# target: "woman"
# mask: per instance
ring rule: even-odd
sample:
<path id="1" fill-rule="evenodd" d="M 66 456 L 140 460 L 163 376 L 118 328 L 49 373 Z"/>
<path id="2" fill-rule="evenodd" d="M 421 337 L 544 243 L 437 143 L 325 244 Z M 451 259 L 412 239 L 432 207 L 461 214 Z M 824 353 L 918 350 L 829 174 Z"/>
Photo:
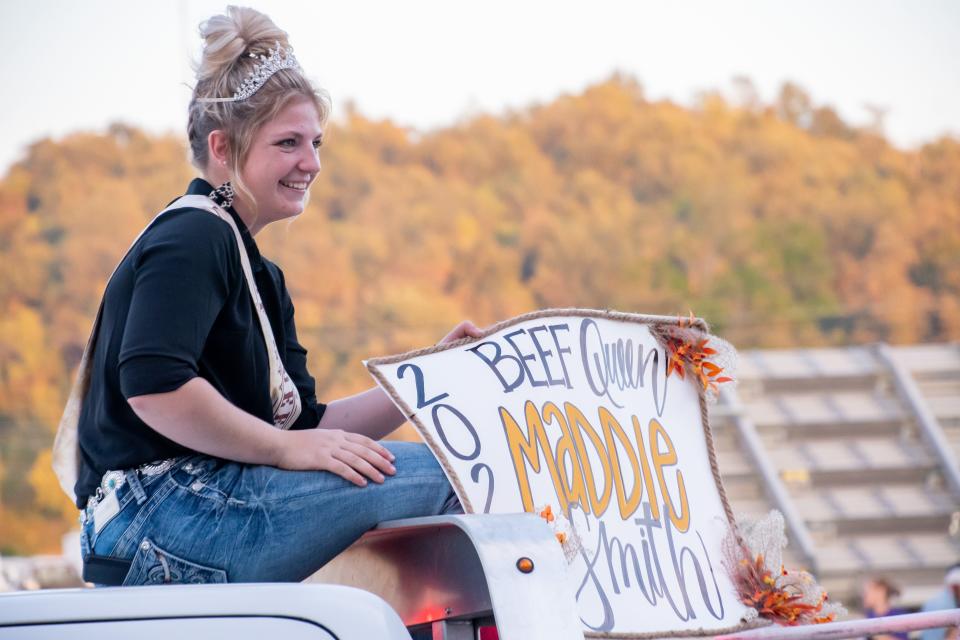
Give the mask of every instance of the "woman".
<path id="1" fill-rule="evenodd" d="M 302 74 L 285 35 L 268 17 L 250 9 L 232 7 L 200 26 L 205 43 L 189 114 L 188 136 L 194 163 L 203 174 L 142 233 L 110 279 L 84 364 L 88 383 L 77 422 L 79 465 L 74 491 L 81 514 L 85 579 L 102 584 L 303 580 L 381 520 L 461 511 L 459 504 L 440 467 L 424 445 L 376 442 L 406 420 L 379 387 L 326 405 L 317 401 L 304 350 L 297 340 L 293 307 L 280 269 L 260 255 L 253 236 L 268 224 L 302 213 L 308 188 L 320 171 L 319 151 L 329 110 L 327 101 Z M 473 324 L 464 321 L 443 342 L 481 334 Z M 57 445 L 70 441 L 62 426 Z"/>

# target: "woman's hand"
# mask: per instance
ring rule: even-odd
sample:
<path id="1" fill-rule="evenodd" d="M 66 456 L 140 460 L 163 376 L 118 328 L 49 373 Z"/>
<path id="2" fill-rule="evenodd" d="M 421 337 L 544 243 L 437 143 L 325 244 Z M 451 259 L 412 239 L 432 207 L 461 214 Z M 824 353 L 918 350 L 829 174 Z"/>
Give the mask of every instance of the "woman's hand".
<path id="1" fill-rule="evenodd" d="M 469 320 L 466 320 L 461 322 L 437 344 L 444 344 L 456 341 L 466 337 L 479 338 L 482 334 L 482 330 L 477 327 Z"/>
<path id="2" fill-rule="evenodd" d="M 283 431 L 283 445 L 276 466 L 290 470 L 324 470 L 332 472 L 361 487 L 367 486 L 367 478 L 378 483 L 384 483 L 385 475 L 392 475 L 396 472 L 392 463 L 394 456 L 384 446 L 366 436 L 337 429 L 318 429 Z"/>

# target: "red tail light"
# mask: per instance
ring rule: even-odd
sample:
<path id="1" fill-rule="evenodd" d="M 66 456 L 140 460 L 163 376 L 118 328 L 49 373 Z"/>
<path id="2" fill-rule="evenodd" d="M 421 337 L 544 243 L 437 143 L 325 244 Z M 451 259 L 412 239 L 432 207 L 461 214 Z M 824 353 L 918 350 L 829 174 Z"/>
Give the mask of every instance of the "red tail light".
<path id="1" fill-rule="evenodd" d="M 496 626 L 480 626 L 478 629 L 478 640 L 499 640 L 499 635 Z"/>

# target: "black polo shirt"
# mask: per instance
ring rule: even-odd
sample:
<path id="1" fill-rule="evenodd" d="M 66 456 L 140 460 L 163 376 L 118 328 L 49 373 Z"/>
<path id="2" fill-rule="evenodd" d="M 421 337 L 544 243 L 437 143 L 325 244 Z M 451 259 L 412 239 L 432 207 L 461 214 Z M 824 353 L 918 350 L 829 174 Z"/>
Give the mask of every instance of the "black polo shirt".
<path id="1" fill-rule="evenodd" d="M 194 452 L 162 436 L 137 417 L 126 400 L 131 397 L 173 391 L 198 375 L 212 384 L 230 403 L 272 424 L 267 350 L 240 261 L 239 247 L 229 224 L 207 211 L 185 207 L 165 213 L 150 226 L 121 262 L 105 291 L 100 327 L 93 355 L 89 390 L 84 399 L 79 424 L 81 463 L 77 485 L 78 507 L 83 507 L 107 470 L 121 469 Z M 262 257 L 252 236 L 232 207 L 228 210 L 239 228 L 285 369 L 301 394 L 302 411 L 292 429 L 315 428 L 326 407 L 316 401 L 314 380 L 306 368 L 306 350 L 298 343 L 294 321 L 294 309 L 280 268 Z M 208 195 L 213 188 L 205 180 L 194 179 L 186 193 Z"/>

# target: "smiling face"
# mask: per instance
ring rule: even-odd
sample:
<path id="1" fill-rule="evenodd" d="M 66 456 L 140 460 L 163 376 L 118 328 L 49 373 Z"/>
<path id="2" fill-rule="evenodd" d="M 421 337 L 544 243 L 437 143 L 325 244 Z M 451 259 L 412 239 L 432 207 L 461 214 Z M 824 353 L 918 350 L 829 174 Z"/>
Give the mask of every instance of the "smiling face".
<path id="1" fill-rule="evenodd" d="M 240 175 L 255 203 L 248 202 L 239 192 L 234 206 L 254 234 L 270 222 L 298 215 L 303 211 L 308 188 L 320 171 L 319 149 L 323 135 L 320 116 L 315 105 L 308 99 L 295 100 L 279 111 L 276 117 L 266 122 L 255 134 Z"/>

